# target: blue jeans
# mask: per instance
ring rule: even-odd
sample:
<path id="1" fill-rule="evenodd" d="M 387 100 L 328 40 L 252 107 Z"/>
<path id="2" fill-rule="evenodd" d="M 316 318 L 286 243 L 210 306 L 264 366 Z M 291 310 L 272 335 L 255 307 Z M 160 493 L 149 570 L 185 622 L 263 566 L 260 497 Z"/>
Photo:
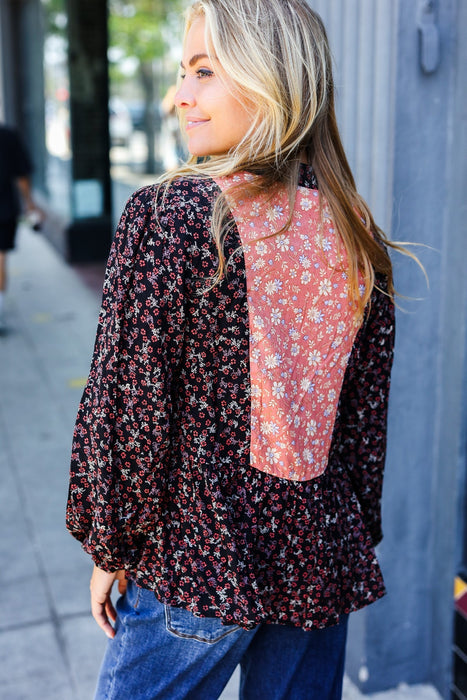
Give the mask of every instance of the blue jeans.
<path id="1" fill-rule="evenodd" d="M 222 626 L 217 618 L 196 618 L 187 610 L 165 606 L 158 601 L 152 591 L 137 587 L 134 583 L 128 582 L 127 593 L 116 602 L 118 615 L 115 638 L 109 641 L 99 677 L 95 700 L 217 700 L 237 665 L 241 665 L 240 700 L 341 700 L 347 626 L 347 616 L 336 626 L 321 630 L 309 631 L 287 626 L 262 624 L 249 632 L 235 625 Z"/>

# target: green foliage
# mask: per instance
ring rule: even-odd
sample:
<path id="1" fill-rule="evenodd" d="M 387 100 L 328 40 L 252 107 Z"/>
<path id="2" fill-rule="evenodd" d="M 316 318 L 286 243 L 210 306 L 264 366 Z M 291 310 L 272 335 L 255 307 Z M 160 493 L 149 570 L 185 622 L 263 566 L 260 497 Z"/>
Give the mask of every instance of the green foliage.
<path id="1" fill-rule="evenodd" d="M 187 0 L 109 0 L 109 30 L 110 46 L 119 48 L 125 57 L 136 58 L 140 64 L 148 63 L 156 58 L 161 57 L 169 50 L 175 38 L 180 39 L 180 16 L 187 4 Z"/>
<path id="2" fill-rule="evenodd" d="M 46 35 L 54 34 L 64 37 L 66 36 L 67 12 L 66 4 L 65 0 L 42 0 L 45 22 L 45 31 Z"/>

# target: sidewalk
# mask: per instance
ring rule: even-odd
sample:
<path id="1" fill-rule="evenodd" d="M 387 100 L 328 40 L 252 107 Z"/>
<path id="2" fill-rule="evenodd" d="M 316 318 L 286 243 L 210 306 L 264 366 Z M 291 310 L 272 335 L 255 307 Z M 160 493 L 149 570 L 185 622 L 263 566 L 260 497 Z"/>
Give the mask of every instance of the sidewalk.
<path id="1" fill-rule="evenodd" d="M 96 676 L 106 640 L 90 616 L 88 590 L 91 562 L 64 528 L 64 517 L 71 438 L 77 407 L 89 367 L 100 299 L 101 271 L 93 269 L 86 275 L 67 266 L 41 236 L 22 229 L 19 236 L 18 247 L 9 257 L 10 284 L 7 318 L 10 331 L 0 338 L 1 397 L 0 406 L 0 553 L 2 565 L 0 572 L 0 699 L 9 700 L 91 700 Z M 439 697 L 431 687 L 403 688 L 373 696 L 373 700 L 435 700 Z M 223 693 L 222 700 L 235 700 L 238 696 L 238 673 Z M 361 700 L 358 691 L 346 680 L 344 699 Z"/>

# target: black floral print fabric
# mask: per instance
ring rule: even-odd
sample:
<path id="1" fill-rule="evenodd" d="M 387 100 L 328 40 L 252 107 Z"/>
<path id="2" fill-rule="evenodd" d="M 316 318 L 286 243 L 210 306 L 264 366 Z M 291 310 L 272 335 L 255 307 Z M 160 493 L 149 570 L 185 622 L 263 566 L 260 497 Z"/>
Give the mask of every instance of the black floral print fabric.
<path id="1" fill-rule="evenodd" d="M 308 629 L 337 624 L 340 615 L 367 605 L 384 594 L 384 584 L 373 547 L 381 540 L 380 505 L 386 442 L 387 405 L 394 336 L 394 309 L 391 299 L 383 293 L 385 280 L 378 279 L 365 320 L 358 332 L 347 365 L 338 405 L 328 465 L 322 476 L 306 481 L 290 481 L 255 469 L 250 463 L 249 321 L 244 261 L 237 229 L 233 225 L 224 244 L 229 270 L 219 285 L 208 284 L 218 264 L 209 224 L 211 211 L 220 188 L 211 180 L 190 178 L 173 181 L 163 199 L 152 186 L 141 189 L 131 197 L 122 216 L 108 262 L 100 317 L 89 379 L 81 401 L 74 434 L 66 526 L 103 570 L 123 569 L 140 586 L 153 589 L 160 602 L 188 609 L 197 616 L 218 616 L 226 623 L 251 628 L 261 622 L 289 624 Z M 317 187 L 311 169 L 302 167 L 300 186 Z"/>

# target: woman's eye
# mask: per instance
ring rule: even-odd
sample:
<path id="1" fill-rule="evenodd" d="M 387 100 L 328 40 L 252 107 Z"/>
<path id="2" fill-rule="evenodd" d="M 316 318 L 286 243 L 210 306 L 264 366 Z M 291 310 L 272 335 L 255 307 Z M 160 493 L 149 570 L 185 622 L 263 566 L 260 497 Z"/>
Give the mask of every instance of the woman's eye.
<path id="1" fill-rule="evenodd" d="M 203 68 L 201 68 L 196 71 L 197 78 L 205 78 L 210 77 L 213 75 L 213 71 Z"/>

